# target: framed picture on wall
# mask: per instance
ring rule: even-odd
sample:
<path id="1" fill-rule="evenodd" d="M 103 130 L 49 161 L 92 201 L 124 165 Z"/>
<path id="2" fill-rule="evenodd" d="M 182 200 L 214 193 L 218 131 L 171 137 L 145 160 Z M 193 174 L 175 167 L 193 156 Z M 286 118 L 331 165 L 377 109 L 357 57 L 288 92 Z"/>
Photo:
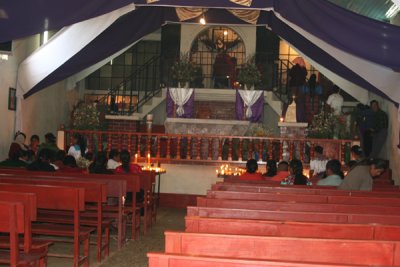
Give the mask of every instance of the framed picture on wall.
<path id="1" fill-rule="evenodd" d="M 16 89 L 14 88 L 9 88 L 9 92 L 8 105 L 8 109 L 11 110 L 16 110 Z"/>

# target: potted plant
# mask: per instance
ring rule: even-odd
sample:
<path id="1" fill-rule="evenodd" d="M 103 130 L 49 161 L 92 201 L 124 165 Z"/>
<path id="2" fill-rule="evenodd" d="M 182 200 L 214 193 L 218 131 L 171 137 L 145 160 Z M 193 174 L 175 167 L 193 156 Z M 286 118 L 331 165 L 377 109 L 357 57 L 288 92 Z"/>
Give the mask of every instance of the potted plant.
<path id="1" fill-rule="evenodd" d="M 241 68 L 238 75 L 237 80 L 244 88 L 246 90 L 255 88 L 253 87 L 261 81 L 261 75 L 256 65 L 255 64 L 254 56 L 249 59 L 246 62 Z"/>
<path id="2" fill-rule="evenodd" d="M 193 81 L 196 75 L 196 68 L 194 64 L 190 61 L 190 56 L 186 53 L 182 53 L 184 54 L 181 54 L 178 60 L 172 65 L 171 70 L 172 78 L 178 82 L 178 87 L 189 87 L 189 82 Z"/>

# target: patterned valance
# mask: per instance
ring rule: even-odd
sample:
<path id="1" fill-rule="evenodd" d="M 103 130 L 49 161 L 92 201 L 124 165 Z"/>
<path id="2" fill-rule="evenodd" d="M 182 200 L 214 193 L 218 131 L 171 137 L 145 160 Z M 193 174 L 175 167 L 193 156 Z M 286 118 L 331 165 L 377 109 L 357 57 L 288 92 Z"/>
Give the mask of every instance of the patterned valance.
<path id="1" fill-rule="evenodd" d="M 202 14 L 208 10 L 209 9 L 195 8 L 189 8 L 184 7 L 180 8 L 175 8 L 176 13 L 180 21 L 184 21 L 192 19 L 202 15 Z"/>
<path id="2" fill-rule="evenodd" d="M 240 5 L 241 5 L 250 7 L 252 3 L 252 0 L 231 0 L 229 1 Z"/>
<path id="3" fill-rule="evenodd" d="M 228 9 L 229 12 L 240 19 L 244 21 L 252 24 L 256 24 L 260 14 L 260 10 L 254 10 L 236 9 Z"/>

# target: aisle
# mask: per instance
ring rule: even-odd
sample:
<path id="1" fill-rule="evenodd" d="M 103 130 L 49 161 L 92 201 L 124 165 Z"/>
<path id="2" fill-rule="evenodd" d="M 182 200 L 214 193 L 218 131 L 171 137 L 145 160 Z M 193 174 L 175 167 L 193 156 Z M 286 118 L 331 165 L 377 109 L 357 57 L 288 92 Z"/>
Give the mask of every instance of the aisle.
<path id="1" fill-rule="evenodd" d="M 122 267 L 127 266 L 144 267 L 148 266 L 148 261 L 146 253 L 150 251 L 164 251 L 164 230 L 173 230 L 184 231 L 185 227 L 184 222 L 184 218 L 186 214 L 186 209 L 172 209 L 160 208 L 158 211 L 157 223 L 152 228 L 146 236 L 141 235 L 141 237 L 136 241 L 129 242 L 123 249 L 112 254 L 101 266 L 104 267 Z M 114 246 L 111 251 L 115 251 Z"/>

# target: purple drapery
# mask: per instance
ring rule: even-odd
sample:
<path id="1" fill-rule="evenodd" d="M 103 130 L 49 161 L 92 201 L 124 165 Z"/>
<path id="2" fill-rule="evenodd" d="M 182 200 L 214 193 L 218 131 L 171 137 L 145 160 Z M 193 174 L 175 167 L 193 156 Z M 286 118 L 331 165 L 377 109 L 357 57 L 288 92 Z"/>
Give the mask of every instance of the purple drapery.
<path id="1" fill-rule="evenodd" d="M 271 10 L 272 8 L 284 18 L 302 28 L 308 32 L 330 44 L 344 51 L 381 65 L 389 67 L 400 72 L 400 53 L 398 53 L 398 45 L 400 42 L 400 27 L 372 19 L 355 13 L 334 4 L 326 0 L 253 0 L 250 9 Z M 222 1 L 208 0 L 195 1 L 177 0 L 161 0 L 150 4 L 146 4 L 146 0 L 138 0 L 134 3 L 140 5 L 163 6 L 174 6 L 224 8 L 239 8 L 245 9 L 249 7 L 236 4 L 227 0 Z"/>
<path id="2" fill-rule="evenodd" d="M 0 42 L 4 42 L 13 40 L 42 32 L 46 30 L 56 30 L 69 25 L 107 13 L 132 3 L 132 0 L 92 0 L 88 1 L 76 0 L 61 1 L 47 0 L 33 0 L 27 1 L 15 0 L 1 1 L 0 8 L 2 11 L 0 18 Z"/>
<path id="3" fill-rule="evenodd" d="M 171 9 L 166 10 L 162 8 L 152 7 L 141 7 L 123 16 L 114 23 L 78 53 L 64 64 L 35 86 L 27 93 L 23 96 L 26 98 L 36 92 L 85 69 L 110 56 L 140 39 L 144 36 L 160 28 L 166 20 L 170 20 L 170 13 L 174 19 L 175 11 Z M 140 27 L 135 27 L 131 25 L 140 25 Z"/>
<path id="4" fill-rule="evenodd" d="M 188 101 L 183 105 L 184 113 L 182 116 L 178 116 L 176 113 L 177 106 L 174 102 L 170 95 L 169 90 L 167 92 L 166 101 L 167 117 L 170 118 L 175 118 L 173 117 L 180 118 L 193 118 L 194 116 L 194 99 L 195 93 L 194 90 Z"/>
<path id="5" fill-rule="evenodd" d="M 166 21 L 177 22 L 178 20 L 174 8 L 155 7 L 141 7 L 122 17 L 101 34 L 86 47 L 29 91 L 25 96 L 26 97 L 56 82 L 66 78 L 96 63 L 120 50 L 136 41 L 148 33 L 158 29 Z M 261 12 L 258 25 L 267 25 L 277 34 L 281 36 L 292 44 L 306 55 L 328 69 L 348 80 L 370 91 L 389 99 L 386 95 L 341 63 L 288 26 L 275 16 L 273 12 Z M 227 11 L 222 9 L 212 9 L 207 12 L 207 19 L 210 23 L 239 24 L 247 24 L 237 18 Z M 125 25 L 141 25 L 141 27 L 128 27 Z M 197 18 L 189 21 L 197 22 Z"/>
<path id="6" fill-rule="evenodd" d="M 261 95 L 257 101 L 251 106 L 252 116 L 248 119 L 247 117 L 246 119 L 245 111 L 247 107 L 245 106 L 244 102 L 239 93 L 237 89 L 236 92 L 236 101 L 235 105 L 236 113 L 236 119 L 239 120 L 248 120 L 255 123 L 258 122 L 262 122 L 263 118 L 264 108 L 264 94 L 261 94 Z"/>

